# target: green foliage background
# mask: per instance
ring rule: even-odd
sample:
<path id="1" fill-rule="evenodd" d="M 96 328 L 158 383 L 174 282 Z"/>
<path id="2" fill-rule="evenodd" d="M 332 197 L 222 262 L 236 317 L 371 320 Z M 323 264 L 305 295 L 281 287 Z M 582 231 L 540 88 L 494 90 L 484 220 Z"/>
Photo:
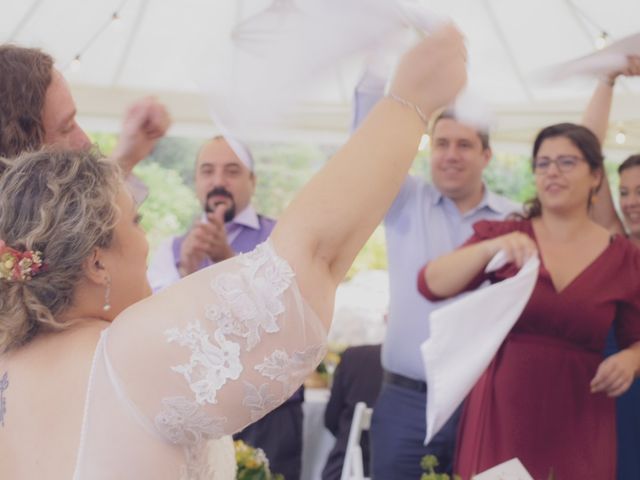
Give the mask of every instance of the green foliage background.
<path id="1" fill-rule="evenodd" d="M 162 140 L 151 155 L 135 168 L 134 173 L 149 187 L 149 196 L 139 209 L 143 217 L 142 225 L 147 233 L 152 253 L 163 239 L 186 231 L 199 213 L 200 207 L 193 192 L 194 164 L 198 150 L 204 139 L 168 137 Z M 273 144 L 262 143 L 250 145 L 256 164 L 257 188 L 253 203 L 259 212 L 277 218 L 296 193 L 336 150 L 335 146 L 300 144 Z M 535 190 L 529 156 L 505 153 L 496 153 L 485 171 L 484 177 L 489 189 L 522 203 L 534 196 Z M 356 259 L 347 276 L 351 276 L 361 270 L 387 268 L 384 229 L 379 226 Z M 117 137 L 112 134 L 97 133 L 90 136 L 105 155 L 109 155 L 117 143 Z M 410 173 L 429 179 L 428 150 L 419 151 Z M 607 172 L 616 198 L 618 178 L 615 162 L 606 162 Z"/>

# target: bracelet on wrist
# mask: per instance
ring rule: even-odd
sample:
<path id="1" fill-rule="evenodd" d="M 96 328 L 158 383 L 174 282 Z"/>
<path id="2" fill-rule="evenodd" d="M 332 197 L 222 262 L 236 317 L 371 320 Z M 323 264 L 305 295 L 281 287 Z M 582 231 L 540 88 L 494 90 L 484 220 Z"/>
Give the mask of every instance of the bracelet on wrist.
<path id="1" fill-rule="evenodd" d="M 406 107 L 408 107 L 414 110 L 425 125 L 428 126 L 428 119 L 422 109 L 417 105 L 397 95 L 390 91 L 386 96 L 391 99 L 400 104 Z"/>
<path id="2" fill-rule="evenodd" d="M 615 83 L 617 77 L 613 76 L 605 75 L 600 78 L 600 81 L 604 84 L 610 87 L 614 87 Z"/>

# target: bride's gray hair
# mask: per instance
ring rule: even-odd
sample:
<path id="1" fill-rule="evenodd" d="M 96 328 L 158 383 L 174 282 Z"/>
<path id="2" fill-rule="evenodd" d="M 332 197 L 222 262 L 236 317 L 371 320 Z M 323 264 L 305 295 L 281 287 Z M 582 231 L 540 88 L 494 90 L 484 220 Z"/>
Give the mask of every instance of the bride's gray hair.
<path id="1" fill-rule="evenodd" d="M 83 264 L 96 247 L 107 248 L 112 243 L 115 225 L 119 215 L 116 199 L 122 181 L 117 165 L 93 150 L 75 151 L 46 149 L 33 153 L 26 153 L 12 160 L 0 159 L 0 238 L 6 245 L 19 251 L 31 250 L 42 252 L 45 269 L 27 280 L 0 279 L 0 353 L 22 345 L 42 330 L 59 330 L 70 325 L 59 320 L 58 316 L 71 306 L 76 288 L 83 275 Z"/>

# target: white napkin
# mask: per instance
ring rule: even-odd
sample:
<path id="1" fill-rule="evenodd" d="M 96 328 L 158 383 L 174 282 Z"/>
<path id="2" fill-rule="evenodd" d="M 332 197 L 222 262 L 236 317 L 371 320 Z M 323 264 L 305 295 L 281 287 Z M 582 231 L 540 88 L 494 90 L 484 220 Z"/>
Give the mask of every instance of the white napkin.
<path id="1" fill-rule="evenodd" d="M 420 346 L 425 367 L 427 387 L 427 404 L 426 413 L 427 425 L 425 445 L 433 438 L 459 406 L 488 366 L 507 335 L 521 314 L 533 291 L 538 274 L 539 260 L 537 256 L 529 259 L 515 276 L 474 292 L 430 314 L 430 338 Z M 505 264 L 505 255 L 500 251 L 485 268 L 486 272 L 495 271 Z"/>
<path id="2" fill-rule="evenodd" d="M 258 51 L 247 51 L 236 45 L 230 55 L 222 51 L 214 54 L 206 64 L 215 63 L 215 67 L 196 69 L 199 87 L 206 96 L 210 113 L 222 133 L 245 141 L 250 138 L 263 137 L 270 131 L 289 127 L 299 112 L 309 108 L 308 99 L 315 101 L 328 93 L 324 82 L 335 82 L 335 77 L 345 75 L 348 84 L 351 62 L 359 62 L 361 57 L 376 51 L 392 37 L 405 28 L 395 3 L 387 0 L 314 0 L 301 6 L 286 28 L 272 32 L 260 42 Z"/>
<path id="3" fill-rule="evenodd" d="M 484 99 L 481 92 L 472 87 L 472 78 L 465 87 L 458 95 L 453 105 L 453 110 L 458 121 L 480 131 L 489 132 L 492 126 L 495 122 L 494 114 L 488 104 Z M 399 1 L 398 6 L 402 16 L 408 24 L 420 32 L 431 32 L 448 22 L 452 22 L 451 18 L 440 14 L 430 9 L 425 8 L 424 5 L 406 1 Z"/>
<path id="4" fill-rule="evenodd" d="M 550 81 L 555 81 L 576 75 L 586 75 L 597 76 L 606 74 L 625 67 L 627 63 L 627 56 L 632 55 L 640 55 L 640 32 L 621 39 L 600 50 L 573 60 L 551 67 L 542 72 L 542 76 Z"/>
<path id="5" fill-rule="evenodd" d="M 205 94 L 210 114 L 223 135 L 246 141 L 253 138 L 266 136 L 268 132 L 290 126 L 297 114 L 309 107 L 305 101 L 311 93 L 326 95 L 324 83 L 339 74 L 344 85 L 354 86 L 356 79 L 349 85 L 351 67 L 371 56 L 385 57 L 383 78 L 389 78 L 396 58 L 415 40 L 413 35 L 407 35 L 409 26 L 412 32 L 429 33 L 447 21 L 445 17 L 408 0 L 316 0 L 304 3 L 295 16 L 295 22 L 261 42 L 258 51 L 248 52 L 236 46 L 231 53 L 222 51 L 204 57 L 211 60 L 192 68 L 200 90 Z M 489 125 L 488 111 L 478 95 L 463 93 L 456 105 L 456 114 L 472 125 L 487 129 Z"/>
<path id="6" fill-rule="evenodd" d="M 518 458 L 515 458 L 498 465 L 484 472 L 473 477 L 472 480 L 534 480 L 532 477 L 522 464 Z"/>

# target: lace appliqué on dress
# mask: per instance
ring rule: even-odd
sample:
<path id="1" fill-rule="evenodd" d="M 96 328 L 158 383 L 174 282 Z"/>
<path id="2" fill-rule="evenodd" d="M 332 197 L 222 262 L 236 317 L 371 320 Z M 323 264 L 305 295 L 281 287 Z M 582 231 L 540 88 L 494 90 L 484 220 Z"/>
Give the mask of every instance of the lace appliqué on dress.
<path id="1" fill-rule="evenodd" d="M 277 394 L 272 392 L 269 384 L 265 383 L 258 387 L 246 381 L 244 383 L 245 397 L 242 403 L 245 406 L 250 410 L 252 422 L 254 422 L 262 418 L 265 414 L 274 409 L 286 400 L 287 397 L 281 392 Z"/>
<path id="2" fill-rule="evenodd" d="M 162 399 L 163 411 L 156 416 L 155 423 L 157 428 L 167 440 L 176 445 L 192 445 L 200 442 L 204 439 L 215 438 L 223 435 L 223 427 L 227 420 L 226 418 L 212 418 L 203 413 L 198 403 L 189 400 L 183 397 L 170 397 Z"/>
<path id="3" fill-rule="evenodd" d="M 185 465 L 181 472 L 180 480 L 205 480 L 212 477 L 207 460 L 209 454 L 206 441 L 208 439 L 221 437 L 223 433 L 223 426 L 227 422 L 227 418 L 213 418 L 206 415 L 201 409 L 199 404 L 182 397 L 169 397 L 162 400 L 163 410 L 155 419 L 156 426 L 162 435 L 173 444 L 182 446 L 185 454 Z"/>
<path id="4" fill-rule="evenodd" d="M 260 332 L 277 333 L 280 329 L 276 318 L 285 311 L 281 297 L 284 291 L 291 286 L 294 273 L 288 264 L 274 253 L 270 246 L 263 244 L 255 250 L 236 259 L 243 267 L 236 272 L 217 275 L 211 282 L 211 287 L 217 296 L 217 303 L 206 308 L 205 317 L 215 325 L 214 336 L 217 346 L 211 343 L 208 331 L 196 320 L 188 325 L 186 329 L 169 329 L 165 333 L 168 343 L 175 342 L 190 349 L 191 354 L 189 363 L 171 367 L 175 371 L 183 375 L 196 395 L 196 402 L 215 404 L 217 392 L 222 388 L 228 379 L 238 379 L 243 368 L 240 359 L 240 346 L 226 337 L 234 336 L 245 339 L 247 352 L 255 347 L 261 339 Z"/>
<path id="5" fill-rule="evenodd" d="M 252 420 L 256 421 L 289 398 L 308 375 L 311 368 L 319 363 L 324 356 L 326 350 L 323 344 L 309 348 L 302 352 L 295 352 L 291 357 L 284 351 L 279 349 L 273 352 L 270 356 L 265 358 L 263 363 L 257 365 L 253 368 L 267 378 L 280 382 L 282 386 L 280 393 L 274 393 L 268 383 L 263 384 L 258 387 L 245 381 L 245 398 L 242 404 L 250 409 Z"/>
<path id="6" fill-rule="evenodd" d="M 277 316 L 283 313 L 284 307 L 280 296 L 291 284 L 294 274 L 289 265 L 282 259 L 276 256 L 271 249 L 263 246 L 239 258 L 239 262 L 247 267 L 238 272 L 219 275 L 211 283 L 211 287 L 221 300 L 219 304 L 208 306 L 205 315 L 226 335 L 232 335 L 245 339 L 247 351 L 251 351 L 261 340 L 260 332 L 275 333 L 280 329 L 277 323 Z"/>
<path id="7" fill-rule="evenodd" d="M 290 395 L 294 392 L 298 385 L 302 383 L 309 373 L 310 366 L 319 364 L 324 356 L 326 350 L 323 345 L 315 345 L 301 352 L 295 352 L 290 356 L 284 351 L 279 349 L 274 351 L 269 357 L 265 358 L 263 363 L 256 365 L 254 368 L 267 378 L 281 382 L 286 396 Z"/>
<path id="8" fill-rule="evenodd" d="M 167 330 L 165 334 L 168 342 L 176 342 L 180 345 L 189 347 L 191 354 L 189 363 L 172 367 L 172 370 L 183 375 L 189 384 L 191 389 L 196 395 L 196 402 L 200 404 L 208 403 L 215 404 L 217 391 L 225 384 L 228 379 L 238 379 L 243 368 L 240 359 L 240 346 L 236 343 L 227 340 L 220 329 L 214 331 L 214 336 L 217 346 L 211 343 L 208 333 L 197 320 L 189 324 L 184 331 L 176 328 Z"/>
<path id="9" fill-rule="evenodd" d="M 184 478 L 195 479 L 205 478 L 204 440 L 223 434 L 224 419 L 212 419 L 202 413 L 204 404 L 216 404 L 219 392 L 227 382 L 239 379 L 243 380 L 245 396 L 242 402 L 254 422 L 285 401 L 321 359 L 324 351 L 324 344 L 308 348 L 302 352 L 295 352 L 291 355 L 281 349 L 276 350 L 254 369 L 271 381 L 257 386 L 242 378 L 243 368 L 240 356 L 242 351 L 251 352 L 263 339 L 262 334 L 276 334 L 282 329 L 278 321 L 285 310 L 282 294 L 292 286 L 294 273 L 287 262 L 279 257 L 267 242 L 249 253 L 235 258 L 240 267 L 230 272 L 217 274 L 211 281 L 210 286 L 215 295 L 213 304 L 206 306 L 203 321 L 196 319 L 183 328 L 175 328 L 164 331 L 168 343 L 176 343 L 191 350 L 189 362 L 170 368 L 184 377 L 195 396 L 195 402 L 182 397 L 163 400 L 163 411 L 156 419 L 157 429 L 173 443 L 185 445 L 187 465 Z M 303 308 L 301 303 L 295 308 Z"/>

